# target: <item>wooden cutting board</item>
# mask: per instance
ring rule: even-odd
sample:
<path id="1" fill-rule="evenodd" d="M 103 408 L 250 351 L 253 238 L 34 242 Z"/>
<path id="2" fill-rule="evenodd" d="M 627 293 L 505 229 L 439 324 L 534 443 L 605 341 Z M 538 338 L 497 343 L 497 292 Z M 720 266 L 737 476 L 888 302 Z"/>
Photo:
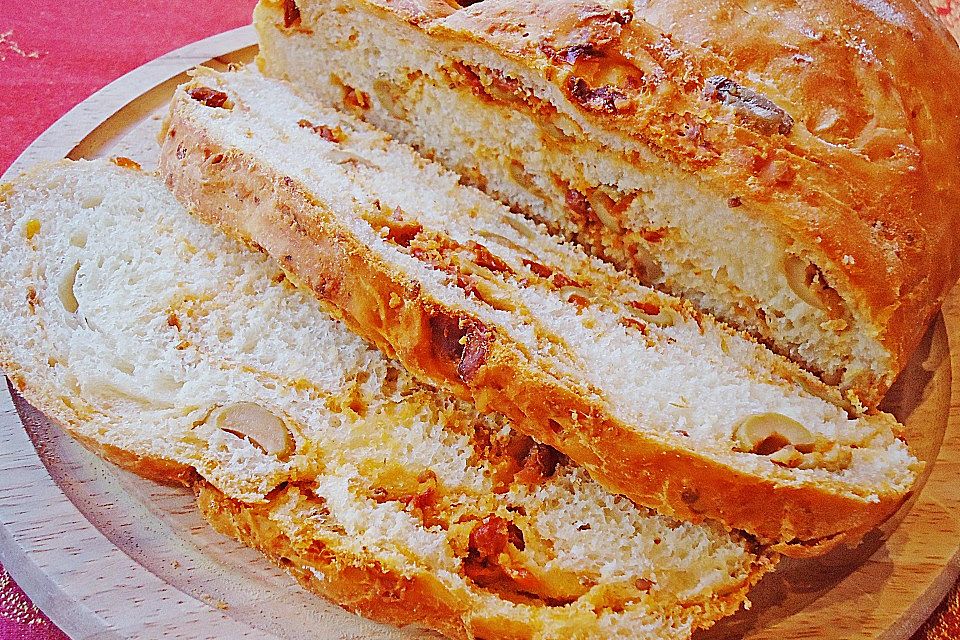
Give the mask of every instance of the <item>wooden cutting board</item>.
<path id="1" fill-rule="evenodd" d="M 86 451 L 5 387 L 0 388 L 0 561 L 34 601 L 72 638 L 297 638 L 390 640 L 425 636 L 422 631 L 394 629 L 363 620 L 309 594 L 256 553 L 212 531 L 195 511 L 189 491 L 156 485 L 115 468 Z M 753 639 L 906 639 L 925 620 L 960 574 L 960 492 L 955 490 L 960 471 L 960 295 L 955 289 L 921 349 L 890 395 L 886 406 L 905 422 L 910 438 L 929 467 L 913 499 L 889 522 L 856 549 L 841 549 L 817 560 L 786 561 L 751 593 L 754 606 L 701 635 L 701 640 L 745 637 Z M 254 32 L 248 27 L 207 39 L 165 56 L 117 80 L 74 109 L 39 138 L 8 171 L 8 177 L 41 160 L 122 155 L 133 158 L 149 170 L 156 165 L 156 135 L 172 89 L 186 78 L 185 71 L 200 63 L 219 68 L 250 61 L 256 52 Z"/>

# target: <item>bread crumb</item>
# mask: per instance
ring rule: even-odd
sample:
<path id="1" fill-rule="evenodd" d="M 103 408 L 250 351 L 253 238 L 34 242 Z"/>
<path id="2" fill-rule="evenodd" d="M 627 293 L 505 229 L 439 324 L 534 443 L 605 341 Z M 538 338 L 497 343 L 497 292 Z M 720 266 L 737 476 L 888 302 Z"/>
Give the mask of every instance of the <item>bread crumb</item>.
<path id="1" fill-rule="evenodd" d="M 229 609 L 229 604 L 225 601 L 219 598 L 215 598 L 215 597 L 209 594 L 200 594 L 200 599 L 209 605 L 214 607 L 219 610 L 225 610 Z"/>
<path id="2" fill-rule="evenodd" d="M 0 33 L 0 61 L 6 61 L 6 52 L 10 52 L 23 58 L 28 59 L 37 59 L 46 53 L 35 50 L 28 52 L 24 51 L 16 41 L 12 39 L 13 33 L 13 29 Z"/>

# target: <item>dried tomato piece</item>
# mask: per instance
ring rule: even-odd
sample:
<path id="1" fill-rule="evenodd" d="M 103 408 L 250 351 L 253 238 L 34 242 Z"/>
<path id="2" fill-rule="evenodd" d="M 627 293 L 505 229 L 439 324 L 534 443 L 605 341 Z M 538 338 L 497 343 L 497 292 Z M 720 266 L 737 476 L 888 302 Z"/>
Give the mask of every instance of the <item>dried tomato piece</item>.
<path id="1" fill-rule="evenodd" d="M 507 520 L 495 515 L 489 515 L 474 527 L 469 536 L 469 547 L 471 554 L 475 554 L 480 560 L 495 560 L 506 548 L 509 541 L 509 529 Z"/>
<path id="2" fill-rule="evenodd" d="M 651 243 L 659 243 L 667 234 L 669 230 L 665 227 L 658 228 L 641 230 L 641 236 L 647 241 Z"/>
<path id="3" fill-rule="evenodd" d="M 431 340 L 434 355 L 455 362 L 458 375 L 463 382 L 469 383 L 482 365 L 486 362 L 494 335 L 487 327 L 473 320 L 462 321 L 457 316 L 437 315 L 430 318 Z"/>
<path id="4" fill-rule="evenodd" d="M 479 560 L 474 557 L 469 557 L 464 560 L 463 566 L 465 575 L 479 586 L 483 588 L 489 588 L 509 579 L 502 567 L 496 564 L 489 564 Z"/>
<path id="5" fill-rule="evenodd" d="M 568 188 L 565 193 L 565 204 L 573 213 L 580 217 L 582 222 L 585 222 L 590 216 L 592 209 L 586 195 L 576 189 Z"/>
<path id="6" fill-rule="evenodd" d="M 475 259 L 475 263 L 479 266 L 483 267 L 495 272 L 500 272 L 513 273 L 511 267 L 501 259 L 489 251 L 487 247 L 473 241 L 471 241 L 466 245 L 474 253 Z"/>
<path id="7" fill-rule="evenodd" d="M 640 311 L 645 314 L 652 316 L 656 316 L 660 314 L 661 308 L 659 304 L 645 301 L 629 301 L 628 305 Z"/>
<path id="8" fill-rule="evenodd" d="M 461 327 L 460 320 L 456 316 L 442 315 L 430 316 L 429 323 L 431 334 L 431 345 L 435 356 L 458 362 L 462 356 L 464 346 L 461 342 L 467 332 L 465 328 Z"/>
<path id="9" fill-rule="evenodd" d="M 520 551 L 525 551 L 525 542 L 522 530 L 513 522 L 508 522 L 508 542 Z"/>
<path id="10" fill-rule="evenodd" d="M 570 294 L 568 297 L 568 301 L 574 304 L 577 308 L 581 310 L 585 309 L 590 306 L 590 300 L 583 296 L 576 294 Z"/>
<path id="11" fill-rule="evenodd" d="M 344 105 L 355 112 L 365 112 L 372 104 L 370 97 L 366 92 L 344 85 Z"/>
<path id="12" fill-rule="evenodd" d="M 625 317 L 620 319 L 620 324 L 629 327 L 633 328 L 637 330 L 646 335 L 647 333 L 647 324 L 641 320 L 631 317 Z"/>
<path id="13" fill-rule="evenodd" d="M 300 24 L 301 20 L 301 16 L 299 8 L 294 0 L 284 0 L 284 27 L 287 28 Z"/>
<path id="14" fill-rule="evenodd" d="M 489 515 L 476 525 L 469 535 L 468 557 L 464 559 L 464 571 L 468 577 L 482 587 L 505 586 L 513 584 L 513 589 L 517 587 L 516 579 L 528 577 L 525 569 L 519 568 L 505 569 L 500 563 L 500 556 L 510 544 L 521 551 L 526 547 L 521 529 L 513 523 L 495 515 Z M 536 583 L 528 580 L 532 586 Z"/>
<path id="15" fill-rule="evenodd" d="M 531 260 L 523 259 L 523 264 L 527 267 L 536 275 L 542 278 L 550 278 L 553 273 L 552 269 L 546 266 Z"/>
<path id="16" fill-rule="evenodd" d="M 536 485 L 553 476 L 560 461 L 560 454 L 551 446 L 535 443 L 523 460 L 522 467 L 515 476 L 518 481 L 530 485 Z"/>
<path id="17" fill-rule="evenodd" d="M 572 99 L 590 111 L 597 111 L 609 114 L 615 114 L 626 109 L 629 105 L 629 97 L 621 90 L 612 86 L 604 86 L 593 88 L 583 79 L 573 76 L 567 81 L 567 89 Z"/>
<path id="18" fill-rule="evenodd" d="M 558 272 L 553 274 L 552 281 L 557 288 L 572 287 L 583 288 L 581 284 L 565 275 Z"/>
<path id="19" fill-rule="evenodd" d="M 325 125 L 316 125 L 305 119 L 298 120 L 298 126 L 312 130 L 326 140 L 331 142 L 338 143 L 343 142 L 346 138 L 346 134 L 338 127 L 332 128 Z"/>
<path id="20" fill-rule="evenodd" d="M 465 337 L 466 341 L 461 359 L 457 369 L 458 374 L 463 382 L 469 382 L 473 379 L 480 368 L 485 364 L 488 357 L 493 337 L 489 329 L 481 324 L 477 323 L 470 328 Z"/>
<path id="21" fill-rule="evenodd" d="M 228 100 L 228 95 L 221 91 L 204 86 L 201 86 L 192 88 L 187 91 L 188 95 L 193 99 L 198 101 L 207 106 L 215 108 L 223 108 Z"/>
<path id="22" fill-rule="evenodd" d="M 463 290 L 467 296 L 473 295 L 480 298 L 480 292 L 477 286 L 477 280 L 471 276 L 462 274 L 458 270 L 457 275 L 457 286 Z"/>
<path id="23" fill-rule="evenodd" d="M 379 201 L 377 201 L 378 211 L 365 213 L 363 217 L 375 230 L 379 231 L 385 228 L 387 229 L 387 239 L 394 243 L 404 247 L 409 247 L 411 243 L 424 229 L 418 221 L 406 219 L 402 210 L 398 207 L 392 210 L 380 206 Z M 422 259 L 415 255 L 418 259 Z"/>

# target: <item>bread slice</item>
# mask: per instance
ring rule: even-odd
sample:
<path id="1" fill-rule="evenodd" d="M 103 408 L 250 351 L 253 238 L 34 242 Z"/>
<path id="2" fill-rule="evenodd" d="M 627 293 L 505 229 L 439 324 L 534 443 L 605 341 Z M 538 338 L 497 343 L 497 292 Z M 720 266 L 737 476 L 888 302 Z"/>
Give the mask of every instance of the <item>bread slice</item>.
<path id="1" fill-rule="evenodd" d="M 232 241 L 189 216 L 154 177 L 102 161 L 55 164 L 37 169 L 2 190 L 0 201 L 0 346 L 4 371 L 26 398 L 91 448 L 135 470 L 170 481 L 196 482 L 201 511 L 218 528 L 261 550 L 313 590 L 371 618 L 398 624 L 416 623 L 456 638 L 683 638 L 740 607 L 748 587 L 773 567 L 776 555 L 758 550 L 750 539 L 712 526 L 675 522 L 608 494 L 560 455 L 513 430 L 505 420 L 480 415 L 469 405 L 423 386 L 324 313 L 312 295 L 295 289 L 271 259 Z"/>
<path id="2" fill-rule="evenodd" d="M 913 482 L 918 463 L 897 435 L 900 426 L 886 413 L 847 415 L 837 393 L 764 347 L 674 298 L 656 292 L 557 239 L 386 135 L 345 114 L 309 105 L 284 84 L 248 71 L 225 74 L 200 69 L 194 82 L 176 91 L 161 156 L 161 172 L 180 200 L 233 235 L 264 247 L 294 277 L 335 308 L 347 323 L 421 378 L 473 400 L 482 411 L 502 411 L 522 431 L 570 456 L 609 489 L 681 519 L 713 518 L 798 554 L 815 553 L 845 538 L 852 541 L 897 508 Z"/>
<path id="3" fill-rule="evenodd" d="M 960 86 L 960 51 L 916 0 L 891 0 L 881 12 L 870 3 L 828 0 L 734 10 L 718 0 L 697 3 L 569 0 L 548 3 L 501 0 L 456 3 L 437 0 L 261 0 L 255 14 L 263 72 L 287 80 L 325 103 L 350 110 L 447 165 L 477 185 L 661 289 L 678 294 L 767 342 L 830 382 L 855 391 L 863 403 L 875 407 L 906 361 L 960 270 L 957 247 L 960 222 Z"/>

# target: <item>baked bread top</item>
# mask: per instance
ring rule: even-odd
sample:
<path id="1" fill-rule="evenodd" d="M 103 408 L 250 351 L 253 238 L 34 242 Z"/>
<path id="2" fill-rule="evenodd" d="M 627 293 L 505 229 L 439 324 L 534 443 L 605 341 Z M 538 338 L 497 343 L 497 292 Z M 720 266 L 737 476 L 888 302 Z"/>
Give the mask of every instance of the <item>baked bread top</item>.
<path id="1" fill-rule="evenodd" d="M 582 0 L 542 3 L 485 0 L 460 9 L 438 2 L 368 0 L 368 4 L 398 14 L 441 40 L 471 49 L 471 57 L 510 61 L 507 71 L 535 88 L 548 87 L 552 102 L 566 101 L 584 121 L 610 134 L 611 149 L 643 158 L 653 154 L 697 176 L 704 186 L 783 232 L 797 252 L 811 256 L 847 304 L 892 355 L 874 389 L 857 389 L 865 403 L 874 404 L 904 364 L 958 273 L 960 173 L 960 50 L 924 3 L 904 0 L 875 3 L 821 0 L 794 4 L 768 3 L 748 11 L 721 0 L 704 1 L 594 2 Z"/>

